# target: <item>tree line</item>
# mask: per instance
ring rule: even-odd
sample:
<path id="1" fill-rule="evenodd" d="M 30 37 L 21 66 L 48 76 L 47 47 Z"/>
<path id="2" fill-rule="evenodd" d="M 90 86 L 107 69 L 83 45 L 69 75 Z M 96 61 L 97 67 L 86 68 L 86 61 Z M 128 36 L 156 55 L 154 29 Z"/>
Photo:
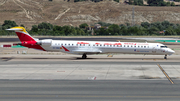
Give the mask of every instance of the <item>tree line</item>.
<path id="1" fill-rule="evenodd" d="M 180 24 L 174 24 L 167 21 L 162 21 L 164 22 L 155 22 L 153 23 L 143 22 L 139 25 L 136 25 L 132 26 L 128 23 L 119 25 L 113 24 L 109 26 L 107 27 L 109 28 L 100 28 L 96 30 L 95 31 L 96 35 L 120 35 L 127 36 L 125 35 L 132 36 L 164 36 L 169 35 L 167 36 L 172 35 L 180 35 Z"/>
<path id="2" fill-rule="evenodd" d="M 169 2 L 171 1 L 166 2 L 163 0 L 146 0 L 149 7 L 150 6 L 176 6 L 174 2 Z M 129 2 L 127 2 L 131 5 L 134 5 L 145 6 L 143 0 L 129 0 Z M 173 1 L 180 2 L 180 0 L 175 0 Z"/>
<path id="3" fill-rule="evenodd" d="M 53 25 L 49 23 L 43 22 L 37 25 L 33 25 L 31 29 L 27 30 L 30 33 L 28 34 L 39 36 L 93 36 L 91 35 L 98 36 L 140 36 L 163 36 L 180 35 L 180 24 L 177 24 L 171 23 L 167 21 L 162 21 L 164 22 L 155 22 L 153 23 L 143 22 L 139 25 L 133 25 L 133 26 L 128 23 L 124 24 L 116 25 L 118 24 L 113 24 L 102 22 L 95 23 L 94 25 L 89 25 L 85 23 L 82 24 L 77 27 L 69 26 L 63 26 Z M 19 26 L 14 22 L 16 21 L 5 20 L 3 24 L 1 25 L 0 30 L 0 35 L 14 35 L 16 34 L 12 31 L 8 31 L 4 30 L 12 27 Z M 96 27 L 96 25 L 100 26 L 102 27 Z M 19 25 L 24 27 L 26 27 L 23 25 Z"/>
<path id="4" fill-rule="evenodd" d="M 91 0 L 89 1 L 95 2 L 100 2 L 104 0 Z M 79 2 L 83 1 L 87 1 L 89 0 L 74 0 L 74 2 Z M 119 0 L 115 0 L 113 1 L 119 2 Z"/>
<path id="5" fill-rule="evenodd" d="M 170 1 L 166 2 L 163 0 L 147 0 L 148 5 L 151 6 L 175 6 L 175 3 L 173 2 L 168 2 Z"/>
<path id="6" fill-rule="evenodd" d="M 149 7 L 150 6 L 175 6 L 175 3 L 173 2 L 169 2 L 171 1 L 166 2 L 163 0 L 146 0 Z M 131 5 L 134 5 L 145 6 L 144 3 L 144 1 L 142 0 L 129 0 L 129 2 L 125 2 Z M 90 0 L 93 2 L 100 2 L 104 0 L 102 0 Z M 86 1 L 88 0 L 74 0 L 74 2 L 77 2 Z M 180 2 L 180 0 L 173 0 L 176 2 Z M 118 0 L 112 0 L 118 2 L 120 1 Z"/>

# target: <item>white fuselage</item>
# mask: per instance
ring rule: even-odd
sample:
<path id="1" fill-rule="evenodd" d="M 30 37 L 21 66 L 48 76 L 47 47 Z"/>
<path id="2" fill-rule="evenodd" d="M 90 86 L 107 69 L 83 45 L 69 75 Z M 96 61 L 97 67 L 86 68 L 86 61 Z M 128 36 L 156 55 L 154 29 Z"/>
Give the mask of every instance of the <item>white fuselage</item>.
<path id="1" fill-rule="evenodd" d="M 174 53 L 174 51 L 169 48 L 168 48 L 162 44 L 158 43 L 145 43 L 127 42 L 109 42 L 83 41 L 78 41 L 60 40 L 56 40 L 48 39 L 42 40 L 36 39 L 29 35 L 25 29 L 24 27 L 15 27 L 11 28 L 6 30 L 8 30 L 15 31 L 19 38 L 21 42 L 20 45 L 30 48 L 39 49 L 39 50 L 57 52 L 63 52 L 73 54 L 81 54 L 83 59 L 84 58 L 88 57 L 85 55 L 90 54 L 100 54 L 113 53 L 132 54 L 146 54 L 161 55 L 165 55 L 165 60 L 167 55 L 170 55 Z"/>
<path id="2" fill-rule="evenodd" d="M 144 54 L 161 55 L 170 55 L 174 53 L 174 51 L 169 48 L 168 48 L 162 44 L 158 43 L 146 43 L 128 42 L 108 42 L 96 41 L 98 42 L 92 41 L 78 41 L 60 40 L 50 40 L 46 39 L 48 40 L 39 40 L 41 43 L 41 47 L 47 51 L 58 52 L 63 52 L 73 54 L 99 54 L 114 53 L 131 54 Z"/>

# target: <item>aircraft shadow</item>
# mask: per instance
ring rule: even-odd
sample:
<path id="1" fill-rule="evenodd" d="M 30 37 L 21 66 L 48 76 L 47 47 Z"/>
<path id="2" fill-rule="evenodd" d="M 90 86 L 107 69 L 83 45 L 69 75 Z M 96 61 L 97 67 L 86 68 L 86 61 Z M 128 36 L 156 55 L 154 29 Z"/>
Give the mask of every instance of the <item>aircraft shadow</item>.
<path id="1" fill-rule="evenodd" d="M 161 58 L 115 58 L 111 57 L 107 58 L 90 58 L 82 59 L 81 57 L 77 57 L 65 58 L 49 58 L 45 57 L 41 58 L 36 57 L 38 58 L 34 57 L 36 58 L 32 57 L 34 58 L 28 57 L 22 57 L 24 58 L 20 57 L 4 57 L 0 58 L 2 61 L 7 61 L 12 60 L 21 59 L 25 61 L 30 59 L 39 60 L 57 60 L 55 61 L 60 60 L 112 60 L 110 61 L 116 60 L 114 61 L 121 60 L 125 61 L 128 60 L 126 61 L 133 60 L 150 60 L 154 61 L 159 60 L 165 60 L 167 59 Z M 167 60 L 177 60 L 174 58 L 168 58 Z"/>

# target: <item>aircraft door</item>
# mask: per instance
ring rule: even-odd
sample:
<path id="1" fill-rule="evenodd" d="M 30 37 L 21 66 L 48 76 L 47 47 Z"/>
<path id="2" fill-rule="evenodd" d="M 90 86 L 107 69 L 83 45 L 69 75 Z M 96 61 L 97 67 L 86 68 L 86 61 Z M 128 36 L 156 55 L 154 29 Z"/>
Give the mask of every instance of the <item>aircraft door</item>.
<path id="1" fill-rule="evenodd" d="M 88 50 L 90 50 L 91 52 L 92 48 L 91 44 L 87 44 L 88 46 Z"/>
<path id="2" fill-rule="evenodd" d="M 156 54 L 157 50 L 155 46 L 153 46 L 152 53 L 155 54 Z"/>

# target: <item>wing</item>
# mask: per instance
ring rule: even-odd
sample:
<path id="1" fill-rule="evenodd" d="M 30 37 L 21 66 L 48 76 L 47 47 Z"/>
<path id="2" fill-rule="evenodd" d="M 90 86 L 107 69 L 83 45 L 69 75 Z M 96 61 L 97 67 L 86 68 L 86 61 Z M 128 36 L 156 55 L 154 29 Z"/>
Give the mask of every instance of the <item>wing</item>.
<path id="1" fill-rule="evenodd" d="M 74 50 L 71 52 L 78 54 L 98 54 L 103 52 L 99 50 L 91 50 L 93 51 L 89 50 Z"/>

